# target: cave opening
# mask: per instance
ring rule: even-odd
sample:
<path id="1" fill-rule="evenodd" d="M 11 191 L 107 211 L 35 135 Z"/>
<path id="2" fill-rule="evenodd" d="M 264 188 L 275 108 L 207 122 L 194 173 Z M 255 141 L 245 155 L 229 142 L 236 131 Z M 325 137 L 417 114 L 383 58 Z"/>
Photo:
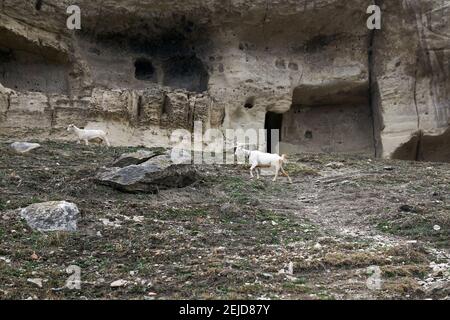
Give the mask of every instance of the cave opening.
<path id="1" fill-rule="evenodd" d="M 167 95 L 164 95 L 161 111 L 161 114 L 164 115 L 168 114 L 169 112 L 169 97 L 168 99 Z"/>
<path id="2" fill-rule="evenodd" d="M 68 67 L 66 64 L 40 54 L 20 50 L 16 50 L 4 47 L 0 47 L 0 83 L 7 87 L 15 90 L 24 92 L 28 91 L 45 93 L 68 94 Z"/>
<path id="3" fill-rule="evenodd" d="M 344 82 L 340 83 L 334 82 L 318 86 L 306 85 L 295 88 L 293 94 L 292 105 L 289 111 L 283 115 L 281 132 L 282 136 L 280 148 L 287 153 L 303 152 L 320 153 L 351 153 L 374 154 L 374 142 L 373 117 L 368 97 L 368 84 L 363 82 L 359 83 Z"/>
<path id="4" fill-rule="evenodd" d="M 163 85 L 195 92 L 203 92 L 208 90 L 209 75 L 202 61 L 197 56 L 176 56 L 166 60 L 163 65 Z"/>
<path id="5" fill-rule="evenodd" d="M 43 1 L 44 0 L 37 0 L 35 4 L 35 8 L 38 12 L 39 11 L 42 9 Z"/>
<path id="6" fill-rule="evenodd" d="M 282 126 L 283 116 L 284 115 L 272 112 L 267 112 L 265 118 L 265 124 L 264 126 L 266 134 L 267 152 L 269 153 L 276 152 L 276 148 L 279 143 L 281 139 L 281 132 Z"/>
<path id="7" fill-rule="evenodd" d="M 155 82 L 156 80 L 156 72 L 154 67 L 151 61 L 145 58 L 140 58 L 136 60 L 134 64 L 135 68 L 135 78 L 139 80 L 146 81 L 151 81 Z"/>

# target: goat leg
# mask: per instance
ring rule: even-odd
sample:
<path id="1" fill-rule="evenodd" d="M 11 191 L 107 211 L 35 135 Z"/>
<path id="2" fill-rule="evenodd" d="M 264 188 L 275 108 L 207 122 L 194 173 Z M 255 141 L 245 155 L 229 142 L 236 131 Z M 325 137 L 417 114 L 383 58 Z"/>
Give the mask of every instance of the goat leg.
<path id="1" fill-rule="evenodd" d="M 292 184 L 293 183 L 292 180 L 288 174 L 284 169 L 283 167 L 280 167 L 280 169 L 284 176 L 285 176 L 290 180 L 288 181 Z"/>
<path id="2" fill-rule="evenodd" d="M 273 179 L 273 182 L 277 182 L 275 181 L 277 180 L 280 168 L 281 167 L 276 166 L 278 167 L 275 167 L 275 175 Z"/>

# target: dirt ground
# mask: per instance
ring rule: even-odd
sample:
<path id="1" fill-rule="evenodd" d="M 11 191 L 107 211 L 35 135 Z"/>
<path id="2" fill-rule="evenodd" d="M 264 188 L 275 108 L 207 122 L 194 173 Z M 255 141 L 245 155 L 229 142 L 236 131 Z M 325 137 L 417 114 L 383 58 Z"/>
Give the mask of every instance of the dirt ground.
<path id="1" fill-rule="evenodd" d="M 137 148 L 107 148 L 100 146 L 84 146 L 71 143 L 43 142 L 41 148 L 24 155 L 13 154 L 5 142 L 0 144 L 0 299 L 327 299 L 444 299 L 450 296 L 450 164 L 378 160 L 360 156 L 328 155 L 293 155 L 287 168 L 295 183 L 289 184 L 284 177 L 274 184 L 267 175 L 260 180 L 250 180 L 246 166 L 231 165 L 211 167 L 210 174 L 204 180 L 183 189 L 162 191 L 158 194 L 135 194 L 123 193 L 94 182 L 95 173 L 123 153 Z M 17 209 L 33 203 L 65 199 L 77 204 L 81 212 L 77 233 L 42 233 L 31 230 L 19 216 Z M 64 287 L 69 276 L 66 269 L 70 264 L 81 268 L 81 289 L 71 289 Z M 125 280 L 123 287 L 111 288 L 111 282 Z M 42 279 L 42 288 L 35 284 L 29 279 Z"/>

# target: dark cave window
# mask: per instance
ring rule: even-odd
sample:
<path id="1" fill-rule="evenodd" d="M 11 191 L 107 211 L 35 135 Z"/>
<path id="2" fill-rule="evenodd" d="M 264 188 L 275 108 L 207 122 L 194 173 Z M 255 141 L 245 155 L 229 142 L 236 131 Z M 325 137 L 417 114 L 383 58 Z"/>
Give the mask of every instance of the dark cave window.
<path id="1" fill-rule="evenodd" d="M 163 66 L 164 76 L 163 85 L 195 92 L 203 92 L 208 90 L 209 75 L 202 61 L 195 56 L 175 56 L 165 61 Z"/>
<path id="2" fill-rule="evenodd" d="M 251 97 L 247 99 L 244 105 L 245 108 L 247 109 L 251 109 L 253 108 L 255 103 L 255 98 L 253 97 Z"/>
<path id="3" fill-rule="evenodd" d="M 4 62 L 3 63 L 12 61 L 13 59 L 13 52 L 11 50 L 7 49 L 2 49 L 0 46 L 0 62 Z"/>
<path id="4" fill-rule="evenodd" d="M 35 9 L 39 11 L 41 10 L 43 4 L 43 0 L 37 0 L 35 4 Z"/>
<path id="5" fill-rule="evenodd" d="M 305 132 L 305 139 L 308 139 L 309 140 L 313 138 L 313 136 L 312 131 L 309 131 L 309 130 Z"/>
<path id="6" fill-rule="evenodd" d="M 281 114 L 271 112 L 267 112 L 265 118 L 265 122 L 264 127 L 266 131 L 267 152 L 270 153 L 274 152 L 273 148 L 280 142 L 281 138 L 281 134 L 283 115 Z"/>
<path id="7" fill-rule="evenodd" d="M 163 100 L 161 114 L 163 115 L 168 114 L 169 106 L 169 98 L 165 95 Z"/>
<path id="8" fill-rule="evenodd" d="M 155 81 L 156 77 L 156 74 L 155 69 L 151 61 L 147 59 L 143 58 L 140 58 L 135 61 L 135 78 L 139 80 L 148 81 Z"/>
<path id="9" fill-rule="evenodd" d="M 137 106 L 137 117 L 139 120 L 142 116 L 143 110 L 143 100 L 142 96 L 139 96 Z"/>

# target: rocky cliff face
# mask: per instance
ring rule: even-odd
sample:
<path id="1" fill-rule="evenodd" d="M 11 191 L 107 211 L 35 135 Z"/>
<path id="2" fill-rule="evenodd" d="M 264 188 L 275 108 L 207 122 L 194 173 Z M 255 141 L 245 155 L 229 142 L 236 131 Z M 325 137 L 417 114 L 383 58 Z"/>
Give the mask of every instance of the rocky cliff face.
<path id="1" fill-rule="evenodd" d="M 282 152 L 360 152 L 379 156 L 406 159 L 450 161 L 450 58 L 450 0 L 413 0 L 375 1 L 382 9 L 382 30 L 370 31 L 366 25 L 366 8 L 374 2 L 367 0 L 163 0 L 78 0 L 82 18 L 82 31 L 69 31 L 66 26 L 66 9 L 71 3 L 65 0 L 1 0 L 0 5 L 0 84 L 0 132 L 1 136 L 51 137 L 65 138 L 68 123 L 106 129 L 113 143 L 122 145 L 145 144 L 169 144 L 170 132 L 177 127 L 192 130 L 194 121 L 202 120 L 205 128 L 281 129 Z M 15 95 L 5 88 L 14 89 Z"/>

